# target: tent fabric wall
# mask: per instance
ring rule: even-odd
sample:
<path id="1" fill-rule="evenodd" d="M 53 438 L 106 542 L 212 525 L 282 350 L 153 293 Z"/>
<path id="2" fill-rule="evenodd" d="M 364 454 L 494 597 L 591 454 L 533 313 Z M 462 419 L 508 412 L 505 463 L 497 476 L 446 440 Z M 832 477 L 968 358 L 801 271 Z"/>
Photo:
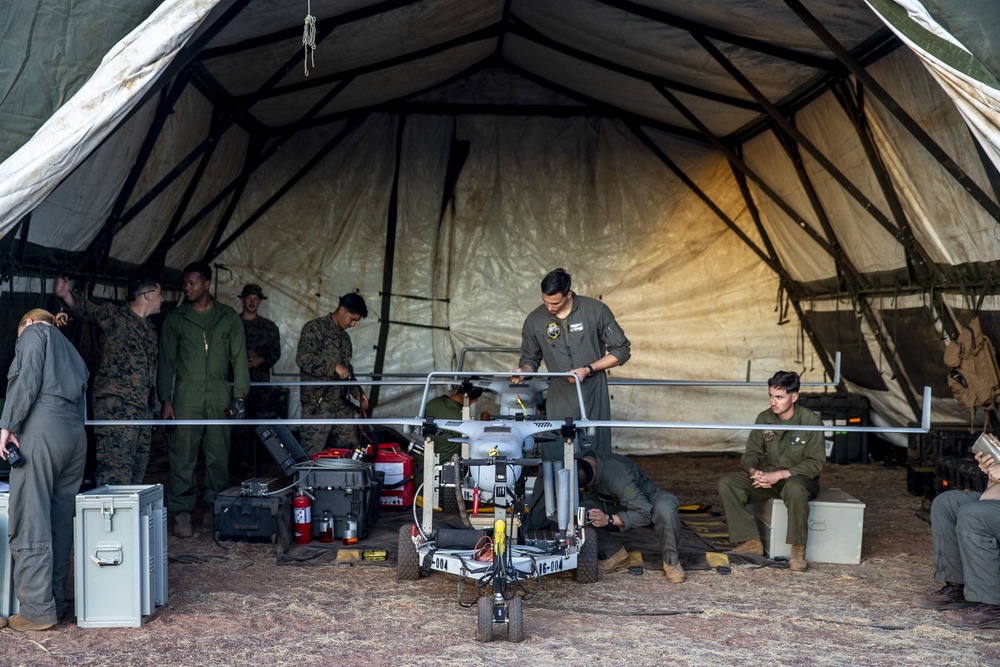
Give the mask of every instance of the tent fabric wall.
<path id="1" fill-rule="evenodd" d="M 472 147 L 443 222 L 438 219 L 444 164 L 451 138 L 450 123 L 414 115 L 405 124 L 400 183 L 400 209 L 390 320 L 418 326 L 393 325 L 388 341 L 386 368 L 418 373 L 448 369 L 462 347 L 518 346 L 520 325 L 528 311 L 540 303 L 539 281 L 546 271 L 562 265 L 572 272 L 577 293 L 603 298 L 615 312 L 633 343 L 633 360 L 612 375 L 625 378 L 682 377 L 721 380 L 743 377 L 752 358 L 754 379 L 761 380 L 801 358 L 795 326 L 779 326 L 770 299 L 762 304 L 756 295 L 778 293 L 774 275 L 691 195 L 622 124 L 606 121 L 484 117 L 462 118 L 455 136 Z M 338 294 L 359 288 L 371 312 L 352 332 L 357 372 L 370 372 L 375 355 L 388 199 L 397 123 L 393 117 L 373 117 L 355 139 L 334 151 L 317 169 L 218 259 L 231 271 L 218 274 L 219 291 L 230 304 L 244 282 L 261 282 L 270 296 L 265 315 L 280 322 L 284 354 L 277 370 L 295 373 L 294 344 L 304 322 L 333 308 Z M 680 392 L 674 388 L 615 388 L 614 410 L 626 419 L 684 418 L 723 421 L 733 413 L 753 414 L 767 406 L 760 391 Z M 729 185 L 729 167 L 710 150 L 658 136 L 734 218 L 740 219 L 741 200 Z M 620 433 L 615 441 L 624 452 L 734 449 L 744 440 L 740 433 Z M 416 415 L 418 389 L 387 391 L 379 414 Z M 516 354 L 486 354 L 469 358 L 471 370 L 504 372 L 516 364 Z M 434 319 L 435 303 L 407 298 L 413 293 L 447 299 L 446 331 L 421 327 L 443 322 Z M 289 225 L 289 221 L 318 215 L 330 221 L 317 227 Z M 314 236 L 321 229 L 349 231 L 360 236 L 321 239 Z M 270 188 L 261 187 L 247 204 L 265 196 Z M 315 275 L 302 276 L 302 265 L 316 269 Z M 820 379 L 823 371 L 806 371 L 806 377 Z M 717 340 L 729 341 L 724 352 L 715 348 Z"/>
<path id="2" fill-rule="evenodd" d="M 0 236 L 6 235 L 24 214 L 32 210 L 108 136 L 127 115 L 216 3 L 209 0 L 165 0 L 137 27 L 110 50 L 94 73 L 80 89 L 48 118 L 31 139 L 0 164 Z"/>
<path id="3" fill-rule="evenodd" d="M 963 33 L 971 32 L 986 44 L 975 42 L 967 46 L 937 21 L 927 7 L 916 0 L 866 0 L 869 5 L 921 60 L 944 90 L 951 98 L 975 134 L 996 167 L 1000 168 L 1000 86 L 997 80 L 997 63 L 996 48 L 1000 41 L 1000 20 L 994 3 L 986 2 L 965 3 L 966 16 L 980 18 L 982 22 L 972 21 L 961 22 Z M 934 6 L 946 3 L 926 3 Z M 970 23 L 976 26 L 970 32 Z"/>
<path id="4" fill-rule="evenodd" d="M 998 223 L 958 187 L 928 187 L 929 184 L 954 183 L 941 165 L 926 158 L 926 151 L 886 111 L 879 103 L 874 102 L 869 109 L 869 119 L 909 220 L 918 239 L 935 261 L 948 265 L 980 261 L 996 261 L 1000 246 L 982 242 L 984 235 L 992 238 Z M 902 50 L 873 65 L 869 70 L 899 100 L 929 127 L 934 137 L 980 186 L 990 193 L 989 181 L 978 159 L 967 128 L 957 111 L 912 54 Z"/>
<path id="5" fill-rule="evenodd" d="M 0 11 L 0 127 L 4 128 L 0 140 L 0 163 L 28 140 L 49 117 L 87 81 L 111 47 L 151 13 L 161 0 L 58 0 L 21 0 L 7 3 Z"/>

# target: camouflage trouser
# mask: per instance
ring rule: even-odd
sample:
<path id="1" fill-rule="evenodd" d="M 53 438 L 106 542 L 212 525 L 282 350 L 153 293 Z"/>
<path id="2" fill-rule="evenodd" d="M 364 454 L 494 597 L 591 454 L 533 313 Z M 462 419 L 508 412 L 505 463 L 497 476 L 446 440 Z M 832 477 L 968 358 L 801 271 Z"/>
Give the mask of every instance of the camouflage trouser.
<path id="1" fill-rule="evenodd" d="M 142 484 L 149 458 L 151 435 L 151 426 L 122 426 L 95 427 L 97 466 L 95 476 L 97 485 L 119 485 Z M 99 420 L 151 420 L 151 413 L 149 409 L 138 407 L 125 402 L 118 397 L 103 397 L 95 399 L 95 418 Z"/>
<path id="2" fill-rule="evenodd" d="M 358 445 L 358 427 L 353 425 L 315 426 L 301 425 L 300 430 L 300 443 L 306 454 L 312 455 L 322 451 L 327 445 L 329 437 L 330 447 L 353 448 Z M 338 405 L 327 403 L 315 404 L 311 402 L 302 402 L 302 419 L 349 419 L 357 417 L 356 413 L 346 405 Z"/>

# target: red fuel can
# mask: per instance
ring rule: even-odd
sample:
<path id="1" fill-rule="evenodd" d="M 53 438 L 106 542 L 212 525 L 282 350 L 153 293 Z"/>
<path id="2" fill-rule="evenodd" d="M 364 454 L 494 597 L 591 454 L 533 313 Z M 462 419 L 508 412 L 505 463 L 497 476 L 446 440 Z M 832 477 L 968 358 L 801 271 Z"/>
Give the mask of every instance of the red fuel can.
<path id="1" fill-rule="evenodd" d="M 415 483 L 413 477 L 414 468 L 412 457 L 401 450 L 396 443 L 381 443 L 378 447 L 374 465 L 375 469 L 384 472 L 384 480 L 380 498 L 380 507 L 401 509 L 412 507 L 414 501 Z"/>

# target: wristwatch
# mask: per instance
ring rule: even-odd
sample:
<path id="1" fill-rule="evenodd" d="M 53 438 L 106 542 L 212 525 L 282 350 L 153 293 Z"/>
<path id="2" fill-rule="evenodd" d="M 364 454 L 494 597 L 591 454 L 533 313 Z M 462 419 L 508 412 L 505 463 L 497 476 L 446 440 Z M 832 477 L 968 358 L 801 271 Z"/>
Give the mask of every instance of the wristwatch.
<path id="1" fill-rule="evenodd" d="M 588 377 L 589 377 L 595 374 L 596 372 L 592 365 L 589 364 L 585 366 L 588 369 L 589 373 Z"/>
<path id="2" fill-rule="evenodd" d="M 607 527 L 614 527 L 614 515 L 609 514 L 608 517 Z"/>

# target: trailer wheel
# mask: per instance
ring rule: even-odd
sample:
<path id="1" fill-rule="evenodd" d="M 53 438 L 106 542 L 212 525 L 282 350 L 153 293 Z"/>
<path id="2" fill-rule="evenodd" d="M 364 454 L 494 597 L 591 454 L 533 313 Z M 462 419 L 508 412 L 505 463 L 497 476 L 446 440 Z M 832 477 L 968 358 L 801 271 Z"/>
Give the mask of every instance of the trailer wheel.
<path id="1" fill-rule="evenodd" d="M 411 581 L 420 579 L 420 569 L 419 556 L 413 543 L 412 534 L 412 526 L 407 524 L 400 527 L 398 538 L 396 577 L 397 581 Z"/>
<path id="2" fill-rule="evenodd" d="M 596 530 L 592 527 L 586 525 L 583 529 L 584 542 L 577 555 L 577 564 L 574 573 L 574 578 L 576 582 L 585 584 L 598 582 L 598 548 Z"/>
<path id="3" fill-rule="evenodd" d="M 523 613 L 522 601 L 521 597 L 515 595 L 515 597 L 509 601 L 507 606 L 508 618 L 508 639 L 510 642 L 519 643 L 524 640 Z"/>
<path id="4" fill-rule="evenodd" d="M 478 613 L 476 639 L 478 642 L 485 643 L 491 642 L 493 637 L 493 602 L 492 597 L 486 596 L 478 598 Z"/>

